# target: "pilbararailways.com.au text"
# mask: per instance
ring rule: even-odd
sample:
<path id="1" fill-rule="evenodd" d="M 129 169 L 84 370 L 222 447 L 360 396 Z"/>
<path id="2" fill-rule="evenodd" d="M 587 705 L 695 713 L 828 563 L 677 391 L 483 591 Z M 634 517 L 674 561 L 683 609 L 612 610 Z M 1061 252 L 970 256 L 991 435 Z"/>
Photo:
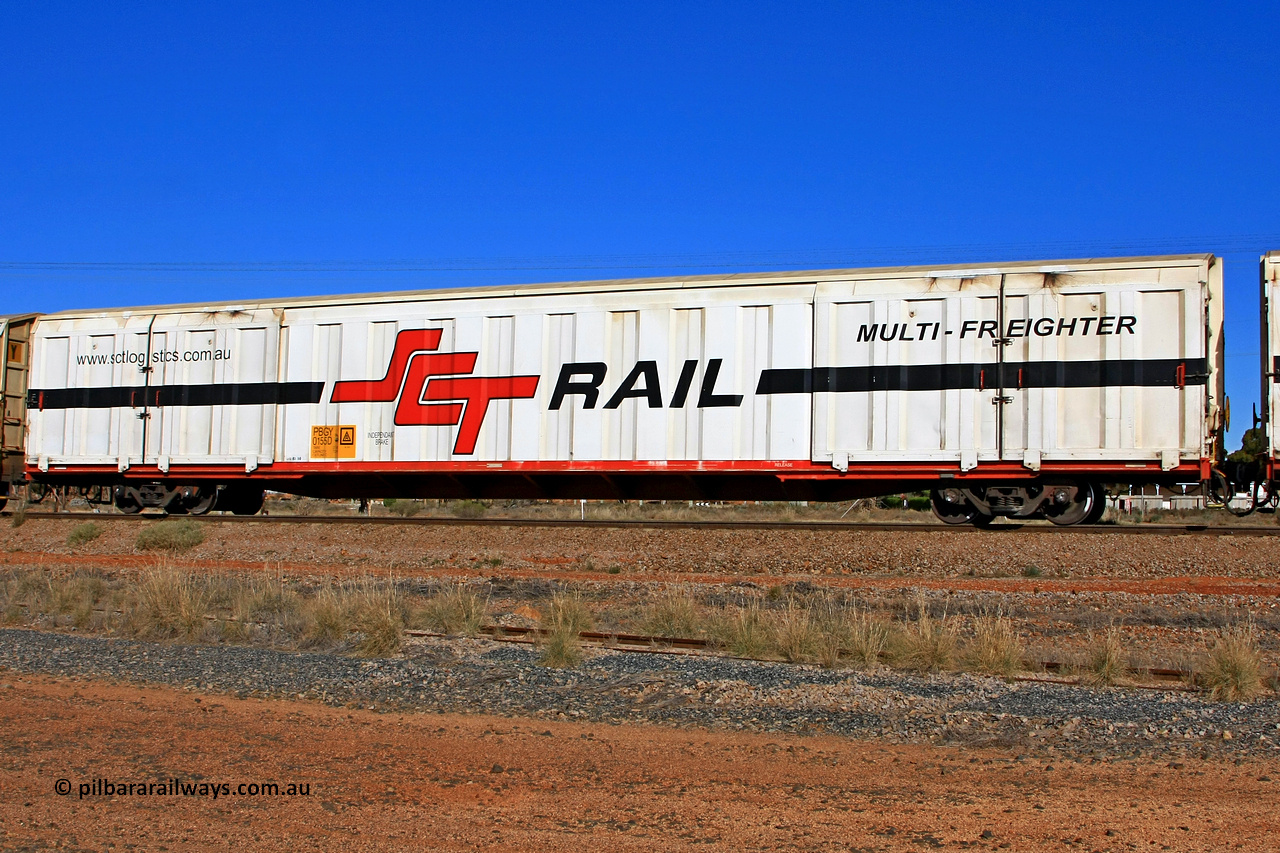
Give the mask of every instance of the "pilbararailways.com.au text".
<path id="1" fill-rule="evenodd" d="M 55 783 L 55 792 L 65 797 L 75 792 L 80 800 L 89 797 L 193 797 L 213 799 L 236 797 L 284 797 L 307 796 L 311 795 L 311 783 L 235 782 L 190 781 L 175 779 L 156 781 L 118 781 L 102 778 L 78 782 L 74 787 L 70 779 L 62 778 Z"/>

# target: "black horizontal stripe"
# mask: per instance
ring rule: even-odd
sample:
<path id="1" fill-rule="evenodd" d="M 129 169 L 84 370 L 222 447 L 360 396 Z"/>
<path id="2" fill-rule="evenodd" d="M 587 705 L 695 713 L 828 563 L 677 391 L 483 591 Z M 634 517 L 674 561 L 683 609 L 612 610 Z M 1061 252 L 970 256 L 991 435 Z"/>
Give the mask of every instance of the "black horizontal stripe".
<path id="1" fill-rule="evenodd" d="M 281 382 L 277 383 L 240 383 L 119 387 L 97 387 L 54 389 L 29 389 L 27 407 L 34 409 L 109 408 L 126 407 L 171 407 L 294 404 L 314 404 L 321 400 L 324 382 Z"/>
<path id="2" fill-rule="evenodd" d="M 893 391 L 985 390 L 989 389 L 1114 387 L 1119 386 L 1152 387 L 1174 387 L 1181 383 L 1187 385 L 1206 385 L 1208 377 L 1208 359 L 1169 359 L 984 363 L 769 369 L 762 371 L 756 390 L 757 394 Z"/>

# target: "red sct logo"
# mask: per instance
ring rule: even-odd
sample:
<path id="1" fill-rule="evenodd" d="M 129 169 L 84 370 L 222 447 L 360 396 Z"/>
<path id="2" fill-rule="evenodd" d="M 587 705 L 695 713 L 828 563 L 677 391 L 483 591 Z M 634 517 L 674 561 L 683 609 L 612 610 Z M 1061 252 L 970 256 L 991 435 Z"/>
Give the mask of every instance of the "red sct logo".
<path id="1" fill-rule="evenodd" d="M 479 432 L 491 400 L 532 398 L 536 392 L 539 376 L 480 377 L 470 376 L 478 358 L 478 352 L 436 353 L 443 331 L 439 329 L 418 329 L 398 332 L 386 375 L 380 380 L 348 380 L 335 383 L 330 402 L 397 402 L 394 419 L 395 426 L 426 425 L 459 425 L 453 452 L 458 455 L 474 454 Z"/>

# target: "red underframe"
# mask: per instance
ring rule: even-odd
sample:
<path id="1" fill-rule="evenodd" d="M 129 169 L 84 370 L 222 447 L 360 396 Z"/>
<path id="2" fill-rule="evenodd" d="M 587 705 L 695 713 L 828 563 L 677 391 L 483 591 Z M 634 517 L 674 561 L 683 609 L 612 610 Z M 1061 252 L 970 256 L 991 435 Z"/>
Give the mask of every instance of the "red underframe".
<path id="1" fill-rule="evenodd" d="M 1187 481 L 1207 478 L 1211 461 L 1204 459 L 1194 463 L 1184 463 L 1171 470 L 1162 470 L 1159 463 L 1107 462 L 1047 463 L 1035 472 L 1016 462 L 980 462 L 976 468 L 962 472 L 949 465 L 925 463 L 850 463 L 848 473 L 837 472 L 829 464 L 807 461 L 611 461 L 577 462 L 560 461 L 346 462 L 277 462 L 246 473 L 241 465 L 172 465 L 166 473 L 154 465 L 133 465 L 123 473 L 113 466 L 52 466 L 46 473 L 29 464 L 26 473 L 35 479 L 74 476 L 100 476 L 133 480 L 288 480 L 317 475 L 490 474 L 555 475 L 576 474 L 615 474 L 686 475 L 709 474 L 771 475 L 783 480 L 914 480 L 928 479 L 985 480 L 993 479 L 1028 480 L 1048 476 L 1069 476 L 1087 479 L 1129 479 L 1142 474 L 1165 478 L 1187 477 Z"/>

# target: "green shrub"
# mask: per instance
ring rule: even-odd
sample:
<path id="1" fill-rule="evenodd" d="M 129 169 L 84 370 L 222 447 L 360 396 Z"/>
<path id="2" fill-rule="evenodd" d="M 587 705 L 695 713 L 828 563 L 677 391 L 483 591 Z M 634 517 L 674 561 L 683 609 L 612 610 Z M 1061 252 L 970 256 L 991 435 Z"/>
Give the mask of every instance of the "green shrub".
<path id="1" fill-rule="evenodd" d="M 383 502 L 389 512 L 395 515 L 406 518 L 416 516 L 423 508 L 423 502 L 415 500 L 399 500 L 389 499 Z"/>
<path id="2" fill-rule="evenodd" d="M 69 534 L 67 540 L 68 547 L 75 548 L 96 540 L 102 534 L 102 529 L 100 525 L 92 522 L 86 522 L 75 527 Z"/>
<path id="3" fill-rule="evenodd" d="M 135 543 L 138 550 L 180 552 L 192 549 L 204 541 L 204 531 L 199 523 L 184 518 L 183 520 L 166 520 L 145 528 L 138 533 Z"/>
<path id="4" fill-rule="evenodd" d="M 488 506 L 479 501 L 469 500 L 452 501 L 449 508 L 455 517 L 467 519 L 479 518 L 487 512 Z"/>
<path id="5" fill-rule="evenodd" d="M 929 511 L 933 508 L 931 498 L 927 495 L 912 495 L 907 497 L 907 509 L 915 511 Z"/>

